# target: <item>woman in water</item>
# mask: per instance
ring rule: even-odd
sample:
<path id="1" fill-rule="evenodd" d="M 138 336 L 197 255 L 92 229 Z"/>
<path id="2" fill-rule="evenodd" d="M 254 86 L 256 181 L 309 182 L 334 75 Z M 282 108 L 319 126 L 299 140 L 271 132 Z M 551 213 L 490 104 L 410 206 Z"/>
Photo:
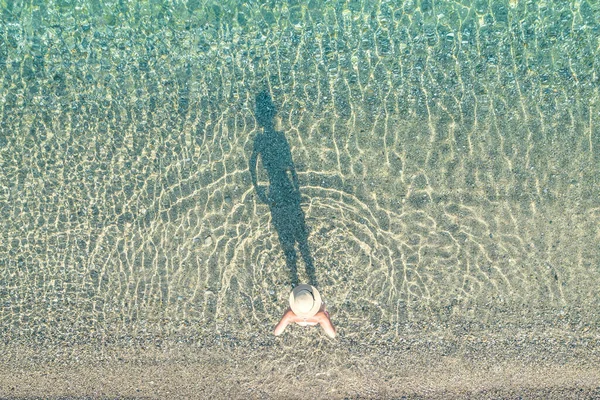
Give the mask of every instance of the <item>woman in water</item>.
<path id="1" fill-rule="evenodd" d="M 312 326 L 320 324 L 325 333 L 332 339 L 336 336 L 335 329 L 330 320 L 328 312 L 325 309 L 325 304 L 316 288 L 307 284 L 302 284 L 295 287 L 290 294 L 289 301 L 290 306 L 286 311 L 280 321 L 275 328 L 274 333 L 277 336 L 283 333 L 288 324 L 294 322 L 301 326 Z"/>

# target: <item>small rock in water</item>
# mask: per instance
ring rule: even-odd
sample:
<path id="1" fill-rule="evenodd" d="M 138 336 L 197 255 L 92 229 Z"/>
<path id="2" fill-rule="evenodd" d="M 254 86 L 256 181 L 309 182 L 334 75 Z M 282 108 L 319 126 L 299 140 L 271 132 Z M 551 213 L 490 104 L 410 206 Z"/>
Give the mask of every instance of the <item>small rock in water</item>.
<path id="1" fill-rule="evenodd" d="M 212 240 L 213 241 L 211 236 L 207 236 L 205 239 L 204 244 L 207 245 L 207 246 L 212 244 Z"/>

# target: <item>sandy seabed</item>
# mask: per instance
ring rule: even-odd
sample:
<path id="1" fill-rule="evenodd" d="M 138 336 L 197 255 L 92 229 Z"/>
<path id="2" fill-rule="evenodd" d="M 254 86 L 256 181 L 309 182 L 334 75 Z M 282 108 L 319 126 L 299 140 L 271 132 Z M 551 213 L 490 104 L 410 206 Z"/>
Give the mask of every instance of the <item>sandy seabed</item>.
<path id="1" fill-rule="evenodd" d="M 600 398 L 600 246 L 600 124 L 598 80 L 598 7 L 594 1 L 536 2 L 446 2 L 418 1 L 310 2 L 309 8 L 287 2 L 219 2 L 0 2 L 0 140 L 0 398 L 354 399 L 359 398 Z M 312 264 L 340 337 L 331 342 L 318 330 L 291 329 L 278 339 L 269 333 L 285 308 L 297 261 L 290 248 L 297 245 L 300 279 Z M 298 190 L 267 204 L 259 196 L 270 182 L 289 173 L 298 176 Z M 266 141 L 256 99 L 265 90 L 273 100 L 278 141 Z M 73 336 L 114 334 L 115 324 L 131 339 L 151 331 L 143 341 L 78 339 Z M 181 339 L 156 339 L 185 326 L 197 331 Z M 288 165 L 286 172 L 265 167 L 264 156 Z M 259 165 L 256 184 L 250 170 Z M 40 345 L 30 341 L 46 334 Z"/>
<path id="2" fill-rule="evenodd" d="M 0 377 L 0 398 L 216 398 L 240 399 L 253 398 L 385 399 L 406 398 L 506 398 L 583 399 L 600 397 L 600 340 L 597 334 L 589 331 L 578 337 L 566 332 L 516 332 L 511 336 L 496 334 L 452 338 L 439 334 L 430 334 L 367 347 L 340 337 L 331 341 L 314 328 L 308 331 L 294 328 L 281 338 L 269 338 L 239 343 L 234 340 L 204 346 L 197 343 L 162 342 L 158 345 L 112 346 L 69 345 L 62 347 L 34 347 L 26 345 L 4 345 Z"/>

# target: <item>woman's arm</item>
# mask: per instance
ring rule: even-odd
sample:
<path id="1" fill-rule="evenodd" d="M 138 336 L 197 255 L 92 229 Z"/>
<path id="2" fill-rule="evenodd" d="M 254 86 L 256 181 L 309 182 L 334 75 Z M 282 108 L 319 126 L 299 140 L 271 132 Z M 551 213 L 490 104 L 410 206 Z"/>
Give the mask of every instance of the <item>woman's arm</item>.
<path id="1" fill-rule="evenodd" d="M 320 311 L 316 316 L 318 320 L 319 323 L 326 334 L 331 338 L 335 338 L 336 334 L 335 329 L 330 320 L 329 315 L 326 311 Z"/>
<path id="2" fill-rule="evenodd" d="M 278 336 L 282 333 L 295 315 L 292 310 L 288 308 L 274 330 L 274 336 Z"/>

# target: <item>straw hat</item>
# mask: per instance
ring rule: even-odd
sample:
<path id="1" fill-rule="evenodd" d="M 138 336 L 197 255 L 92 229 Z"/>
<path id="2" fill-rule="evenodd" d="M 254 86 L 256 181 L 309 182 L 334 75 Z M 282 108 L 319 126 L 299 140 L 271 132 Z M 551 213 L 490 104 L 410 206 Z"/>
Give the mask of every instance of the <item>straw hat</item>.
<path id="1" fill-rule="evenodd" d="M 314 316 L 319 310 L 322 303 L 320 294 L 316 288 L 307 284 L 300 284 L 294 288 L 290 294 L 289 301 L 290 307 L 297 316 L 306 318 Z"/>

